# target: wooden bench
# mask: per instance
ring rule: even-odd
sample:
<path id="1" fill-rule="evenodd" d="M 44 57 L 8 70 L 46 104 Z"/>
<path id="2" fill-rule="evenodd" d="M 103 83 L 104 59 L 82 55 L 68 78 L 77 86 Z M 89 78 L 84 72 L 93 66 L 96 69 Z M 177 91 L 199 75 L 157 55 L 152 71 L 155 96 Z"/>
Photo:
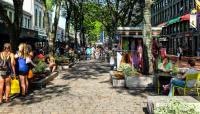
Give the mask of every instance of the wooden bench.
<path id="1" fill-rule="evenodd" d="M 47 76 L 43 79 L 36 81 L 35 81 L 32 83 L 34 87 L 40 87 L 40 88 L 44 87 L 47 83 L 51 81 L 56 77 L 58 76 L 58 72 L 55 72 L 51 73 L 51 74 Z"/>

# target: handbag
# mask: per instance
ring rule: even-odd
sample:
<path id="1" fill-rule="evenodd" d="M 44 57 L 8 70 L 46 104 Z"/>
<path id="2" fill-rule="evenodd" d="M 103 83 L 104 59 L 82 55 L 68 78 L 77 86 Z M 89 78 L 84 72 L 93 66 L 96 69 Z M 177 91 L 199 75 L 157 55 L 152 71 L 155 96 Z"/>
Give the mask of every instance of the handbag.
<path id="1" fill-rule="evenodd" d="M 13 94 L 20 93 L 20 89 L 19 80 L 15 78 L 17 77 L 15 75 L 14 77 L 11 81 L 11 94 Z"/>
<path id="2" fill-rule="evenodd" d="M 31 70 L 29 70 L 28 75 L 29 80 L 31 78 L 33 78 L 33 71 Z"/>

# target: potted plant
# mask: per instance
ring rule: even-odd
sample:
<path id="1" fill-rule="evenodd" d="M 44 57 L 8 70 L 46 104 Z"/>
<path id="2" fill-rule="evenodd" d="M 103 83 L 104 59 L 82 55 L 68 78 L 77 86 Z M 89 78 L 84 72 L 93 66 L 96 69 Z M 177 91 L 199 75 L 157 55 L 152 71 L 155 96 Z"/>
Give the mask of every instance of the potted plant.
<path id="1" fill-rule="evenodd" d="M 174 99 L 171 99 L 164 104 L 157 107 L 154 107 L 154 114 L 200 114 L 200 112 L 196 106 L 192 104 L 181 101 L 173 98 Z"/>
<path id="2" fill-rule="evenodd" d="M 39 61 L 37 65 L 36 63 L 36 65 L 33 69 L 34 79 L 40 79 L 46 77 L 48 74 L 47 70 L 46 72 L 47 64 L 43 61 Z"/>
<path id="3" fill-rule="evenodd" d="M 115 77 L 120 78 L 124 78 L 124 76 L 126 76 L 127 74 L 127 76 L 131 75 L 131 68 L 129 64 L 121 64 L 118 69 L 118 70 L 113 72 Z"/>
<path id="4" fill-rule="evenodd" d="M 120 71 L 121 69 L 125 77 L 125 83 L 126 87 L 131 88 L 139 88 L 143 87 L 145 88 L 151 86 L 149 85 L 153 85 L 153 77 L 144 76 L 140 73 L 133 67 L 132 68 L 130 64 L 122 64 L 122 65 L 119 69 Z"/>
<path id="5" fill-rule="evenodd" d="M 60 65 L 61 64 L 63 59 L 61 58 L 63 57 L 58 56 L 54 56 L 56 64 Z"/>
<path id="6" fill-rule="evenodd" d="M 139 73 L 132 67 L 130 66 L 132 65 L 126 64 L 125 64 L 122 69 L 123 74 L 124 72 L 125 78 L 125 83 L 126 87 L 130 88 L 133 87 L 137 87 Z"/>
<path id="7" fill-rule="evenodd" d="M 63 56 L 62 59 L 62 64 L 67 65 L 69 64 L 69 60 L 71 59 L 65 56 Z"/>

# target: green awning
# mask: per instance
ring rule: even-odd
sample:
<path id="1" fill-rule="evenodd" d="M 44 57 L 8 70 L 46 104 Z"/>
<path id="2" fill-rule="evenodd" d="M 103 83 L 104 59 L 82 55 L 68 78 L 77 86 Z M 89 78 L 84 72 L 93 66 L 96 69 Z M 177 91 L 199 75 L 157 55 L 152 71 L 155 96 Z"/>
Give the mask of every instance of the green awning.
<path id="1" fill-rule="evenodd" d="M 180 16 L 179 18 L 178 16 L 177 18 L 175 18 L 167 22 L 167 25 L 169 25 L 173 24 L 177 22 L 180 22 L 181 20 Z"/>

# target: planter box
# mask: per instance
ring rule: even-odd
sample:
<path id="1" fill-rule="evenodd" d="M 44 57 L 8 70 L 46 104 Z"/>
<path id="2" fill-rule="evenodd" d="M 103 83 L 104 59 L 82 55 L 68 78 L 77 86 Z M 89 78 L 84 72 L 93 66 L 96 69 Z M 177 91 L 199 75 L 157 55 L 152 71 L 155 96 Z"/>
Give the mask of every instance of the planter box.
<path id="1" fill-rule="evenodd" d="M 171 97 L 165 96 L 148 96 L 147 99 L 147 109 L 149 113 L 149 114 L 153 114 L 155 108 L 161 106 L 162 106 L 168 101 L 172 98 L 174 98 L 186 103 L 194 105 L 197 107 L 198 111 L 200 111 L 200 102 L 192 97 L 190 96 L 175 96 Z"/>
<path id="2" fill-rule="evenodd" d="M 132 76 L 128 77 L 125 77 L 125 84 L 127 88 L 152 88 L 154 84 L 154 77 L 152 76 Z"/>
<path id="3" fill-rule="evenodd" d="M 115 87 L 125 87 L 125 80 L 123 79 L 118 79 L 114 76 L 112 76 L 112 86 Z"/>
<path id="4" fill-rule="evenodd" d="M 124 79 L 120 79 L 114 76 L 114 75 L 113 71 L 110 71 L 110 76 L 111 82 L 113 87 L 125 87 L 125 80 Z"/>
<path id="5" fill-rule="evenodd" d="M 54 78 L 58 76 L 58 72 L 54 72 L 44 78 L 40 80 L 36 81 L 35 81 L 32 83 L 34 87 L 40 87 L 41 88 L 49 82 L 53 80 Z"/>

